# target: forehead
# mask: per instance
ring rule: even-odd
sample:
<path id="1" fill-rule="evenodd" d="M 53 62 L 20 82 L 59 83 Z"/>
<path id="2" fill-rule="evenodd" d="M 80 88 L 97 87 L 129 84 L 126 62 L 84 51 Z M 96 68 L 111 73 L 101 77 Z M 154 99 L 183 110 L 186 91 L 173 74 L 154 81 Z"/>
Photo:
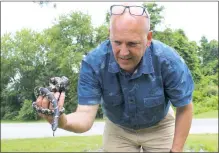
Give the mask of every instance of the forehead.
<path id="1" fill-rule="evenodd" d="M 131 32 L 129 31 L 123 31 L 125 32 L 119 31 L 121 32 L 113 31 L 115 32 L 111 32 L 110 37 L 112 40 L 117 41 L 132 42 L 137 41 L 141 41 L 144 37 L 142 33 Z"/>
<path id="2" fill-rule="evenodd" d="M 110 27 L 110 31 L 112 32 L 116 31 L 118 32 L 123 31 L 136 32 L 145 33 L 147 28 L 147 22 L 145 17 L 141 16 L 133 16 L 128 13 L 121 15 L 113 15 L 111 18 Z"/>
<path id="3" fill-rule="evenodd" d="M 122 41 L 132 41 L 136 40 L 139 41 L 143 39 L 146 35 L 146 31 L 145 28 L 141 27 L 138 26 L 138 25 L 131 23 L 127 23 L 126 22 L 122 23 L 113 25 L 110 31 L 110 36 L 112 39 L 116 39 Z"/>

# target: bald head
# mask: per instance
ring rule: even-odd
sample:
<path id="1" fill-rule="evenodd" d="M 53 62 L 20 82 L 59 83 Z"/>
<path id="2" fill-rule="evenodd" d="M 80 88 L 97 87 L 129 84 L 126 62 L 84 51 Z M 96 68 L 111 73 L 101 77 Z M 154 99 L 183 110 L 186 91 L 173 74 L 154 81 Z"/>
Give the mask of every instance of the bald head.
<path id="1" fill-rule="evenodd" d="M 134 29 L 143 30 L 142 32 L 146 32 L 146 35 L 149 32 L 150 28 L 150 19 L 146 17 L 146 15 L 144 12 L 143 16 L 135 16 L 130 14 L 129 12 L 129 8 L 126 8 L 124 13 L 120 15 L 112 15 L 110 19 L 110 31 L 114 30 L 113 29 L 113 27 L 123 28 L 127 28 L 131 29 L 131 27 L 134 31 Z M 134 3 L 127 2 L 125 3 L 119 4 L 117 5 L 132 6 L 138 6 Z M 139 10 L 137 9 L 131 9 L 132 13 L 138 13 Z M 120 12 L 124 10 L 124 8 L 120 7 L 122 8 L 118 8 L 117 12 L 118 11 Z"/>

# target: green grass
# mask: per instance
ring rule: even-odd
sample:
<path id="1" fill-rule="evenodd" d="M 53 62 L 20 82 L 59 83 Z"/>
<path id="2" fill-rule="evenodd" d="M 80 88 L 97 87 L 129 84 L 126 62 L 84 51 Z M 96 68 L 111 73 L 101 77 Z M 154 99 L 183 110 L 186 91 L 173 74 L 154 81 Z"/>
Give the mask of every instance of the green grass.
<path id="1" fill-rule="evenodd" d="M 207 112 L 195 115 L 194 114 L 194 118 L 201 118 L 199 119 L 204 118 L 218 118 L 218 110 L 214 110 Z"/>
<path id="2" fill-rule="evenodd" d="M 47 138 L 25 139 L 5 140 L 1 140 L 1 146 L 2 152 L 14 152 L 18 151 L 23 152 L 73 152 L 78 152 L 93 151 L 97 150 L 102 147 L 102 136 L 73 136 L 71 137 L 63 137 Z M 185 149 L 191 149 L 195 151 L 199 151 L 201 148 L 206 151 L 213 152 L 217 152 L 218 150 L 218 134 L 212 134 L 206 135 L 208 134 L 204 135 L 189 135 L 185 147 Z"/>
<path id="3" fill-rule="evenodd" d="M 101 147 L 102 141 L 102 136 L 86 136 L 88 137 L 82 136 L 74 136 L 70 137 L 64 137 L 46 138 L 26 139 L 5 140 L 1 140 L 1 148 L 2 148 L 1 152 L 14 152 L 18 151 L 25 152 L 46 152 L 44 151 L 51 152 L 80 152 L 90 150 L 96 150 Z"/>
<path id="4" fill-rule="evenodd" d="M 188 149 L 196 152 L 200 151 L 201 147 L 204 151 L 209 152 L 218 152 L 218 134 L 199 134 L 201 135 L 197 134 L 198 135 L 192 134 L 194 135 L 189 135 L 189 136 L 186 142 L 185 149 L 185 150 Z"/>

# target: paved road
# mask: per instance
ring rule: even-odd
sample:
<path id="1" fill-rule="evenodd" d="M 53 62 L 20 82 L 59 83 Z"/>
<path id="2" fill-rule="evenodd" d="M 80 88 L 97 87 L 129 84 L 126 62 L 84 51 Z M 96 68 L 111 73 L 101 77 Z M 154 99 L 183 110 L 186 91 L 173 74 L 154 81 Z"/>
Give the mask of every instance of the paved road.
<path id="1" fill-rule="evenodd" d="M 52 131 L 50 125 L 47 123 L 2 123 L 1 126 L 1 139 L 7 139 L 28 138 L 37 138 L 48 137 L 52 137 Z M 192 123 L 192 128 L 191 126 L 190 134 L 212 133 L 218 133 L 218 119 L 194 119 Z M 61 136 L 86 136 L 97 135 L 101 135 L 103 134 L 104 126 L 104 122 L 95 122 L 91 129 L 88 131 L 84 133 L 80 134 L 75 133 L 66 131 L 58 128 L 55 134 L 56 137 Z"/>

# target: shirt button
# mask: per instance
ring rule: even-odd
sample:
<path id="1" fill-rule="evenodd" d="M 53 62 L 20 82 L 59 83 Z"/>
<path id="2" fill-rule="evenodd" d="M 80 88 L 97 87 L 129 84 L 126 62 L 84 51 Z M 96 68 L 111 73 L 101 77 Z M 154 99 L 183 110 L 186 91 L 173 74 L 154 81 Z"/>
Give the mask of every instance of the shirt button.
<path id="1" fill-rule="evenodd" d="M 131 103 L 132 104 L 136 102 L 132 99 L 128 101 L 130 102 L 128 103 Z"/>

